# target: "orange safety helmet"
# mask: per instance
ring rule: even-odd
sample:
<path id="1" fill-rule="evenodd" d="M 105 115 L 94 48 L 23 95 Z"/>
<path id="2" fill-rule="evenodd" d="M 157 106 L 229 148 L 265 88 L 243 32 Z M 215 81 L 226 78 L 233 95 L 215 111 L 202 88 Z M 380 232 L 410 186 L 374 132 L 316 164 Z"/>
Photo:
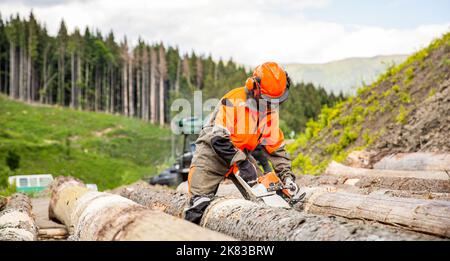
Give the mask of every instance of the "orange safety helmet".
<path id="1" fill-rule="evenodd" d="M 249 91 L 253 92 L 254 97 L 257 99 L 261 98 L 269 103 L 279 104 L 287 100 L 289 93 L 289 89 L 291 82 L 289 77 L 286 71 L 281 68 L 277 63 L 273 62 L 266 62 L 256 68 L 253 73 L 253 76 L 247 79 L 246 83 L 246 87 Z"/>

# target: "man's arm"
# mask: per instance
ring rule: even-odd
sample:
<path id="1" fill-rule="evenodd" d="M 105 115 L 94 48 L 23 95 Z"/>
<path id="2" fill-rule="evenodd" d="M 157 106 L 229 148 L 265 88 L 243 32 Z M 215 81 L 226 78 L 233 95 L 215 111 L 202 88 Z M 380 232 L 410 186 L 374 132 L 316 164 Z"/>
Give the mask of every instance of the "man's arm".
<path id="1" fill-rule="evenodd" d="M 271 153 L 268 153 L 268 158 L 271 162 L 277 175 L 279 176 L 282 181 L 285 181 L 289 176 L 293 181 L 295 180 L 295 176 L 292 171 L 291 168 L 291 160 L 283 145 Z"/>

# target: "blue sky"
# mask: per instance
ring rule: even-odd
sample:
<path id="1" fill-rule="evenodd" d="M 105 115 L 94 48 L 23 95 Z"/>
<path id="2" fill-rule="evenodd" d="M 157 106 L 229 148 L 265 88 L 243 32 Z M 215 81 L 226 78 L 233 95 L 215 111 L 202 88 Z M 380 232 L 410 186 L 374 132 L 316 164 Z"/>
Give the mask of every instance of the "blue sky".
<path id="1" fill-rule="evenodd" d="M 421 25 L 430 24 L 440 24 L 450 22 L 450 0 L 358 0 L 330 0 L 328 4 L 322 8 L 318 9 L 316 8 L 307 10 L 305 16 L 311 19 L 336 23 L 351 24 L 378 26 L 389 28 L 406 29 L 411 29 Z"/>
<path id="2" fill-rule="evenodd" d="M 126 35 L 130 43 L 136 43 L 139 37 L 150 43 L 162 41 L 173 46 L 177 45 L 184 52 L 196 51 L 201 54 L 212 54 L 213 58 L 232 59 L 242 64 L 253 65 L 269 60 L 285 63 L 322 63 L 352 57 L 372 57 L 378 55 L 409 54 L 426 46 L 434 39 L 450 31 L 450 0 L 281 0 L 131 0 L 121 1 L 99 0 L 0 0 L 0 11 L 4 17 L 17 13 L 27 17 L 31 9 L 40 22 L 45 23 L 50 33 L 56 34 L 61 20 L 64 19 L 69 29 L 89 27 L 99 29 L 106 34 L 111 30 L 115 32 L 116 38 L 121 39 Z"/>

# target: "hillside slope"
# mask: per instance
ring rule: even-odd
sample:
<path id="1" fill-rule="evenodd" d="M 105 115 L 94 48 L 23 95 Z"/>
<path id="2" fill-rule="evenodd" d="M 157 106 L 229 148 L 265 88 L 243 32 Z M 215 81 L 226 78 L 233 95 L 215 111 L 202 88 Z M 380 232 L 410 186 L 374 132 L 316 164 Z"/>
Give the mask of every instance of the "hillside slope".
<path id="1" fill-rule="evenodd" d="M 378 56 L 370 58 L 352 58 L 321 64 L 289 64 L 285 65 L 286 69 L 291 75 L 293 80 L 297 82 L 310 82 L 318 86 L 322 86 L 328 91 L 332 91 L 337 94 L 341 91 L 346 94 L 349 93 L 355 93 L 355 87 L 360 86 L 362 82 L 371 83 L 392 64 L 400 64 L 408 57 L 405 55 L 391 55 L 389 56 Z"/>
<path id="2" fill-rule="evenodd" d="M 21 174 L 38 174 L 49 173 L 55 176 L 62 175 L 70 175 L 80 178 L 87 183 L 96 183 L 100 189 L 112 188 L 124 184 L 133 182 L 146 175 L 155 174 L 157 165 L 164 163 L 166 156 L 170 155 L 169 130 L 157 127 L 136 119 L 99 113 L 77 111 L 60 107 L 29 105 L 6 98 L 6 96 L 0 95 L 0 181 L 4 182 L 8 175 Z"/>
<path id="3" fill-rule="evenodd" d="M 367 149 L 372 151 L 379 157 L 386 154 L 403 151 L 410 152 L 419 151 L 450 152 L 450 97 L 449 93 L 450 85 L 450 32 L 428 46 L 410 57 L 403 64 L 391 68 L 372 85 L 363 87 L 358 90 L 358 95 L 332 108 L 324 108 L 317 122 L 310 121 L 306 130 L 288 149 L 294 156 L 293 166 L 299 173 L 316 174 L 321 173 L 331 160 L 343 161 L 352 150 Z"/>

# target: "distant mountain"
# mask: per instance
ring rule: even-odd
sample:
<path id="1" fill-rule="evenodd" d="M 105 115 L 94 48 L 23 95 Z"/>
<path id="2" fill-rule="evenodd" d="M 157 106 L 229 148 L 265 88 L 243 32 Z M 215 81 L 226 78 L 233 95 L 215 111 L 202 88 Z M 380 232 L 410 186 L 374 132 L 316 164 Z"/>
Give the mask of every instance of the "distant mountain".
<path id="1" fill-rule="evenodd" d="M 352 94 L 356 92 L 357 87 L 361 86 L 362 82 L 369 84 L 376 80 L 377 76 L 384 72 L 387 68 L 393 64 L 401 64 L 408 56 L 406 55 L 391 55 L 387 56 L 378 56 L 370 58 L 352 58 L 321 64 L 284 64 L 285 67 L 292 79 L 296 82 L 311 82 L 317 85 L 321 85 L 328 91 L 332 91 L 335 93 L 342 91 L 346 94 L 350 93 Z"/>

